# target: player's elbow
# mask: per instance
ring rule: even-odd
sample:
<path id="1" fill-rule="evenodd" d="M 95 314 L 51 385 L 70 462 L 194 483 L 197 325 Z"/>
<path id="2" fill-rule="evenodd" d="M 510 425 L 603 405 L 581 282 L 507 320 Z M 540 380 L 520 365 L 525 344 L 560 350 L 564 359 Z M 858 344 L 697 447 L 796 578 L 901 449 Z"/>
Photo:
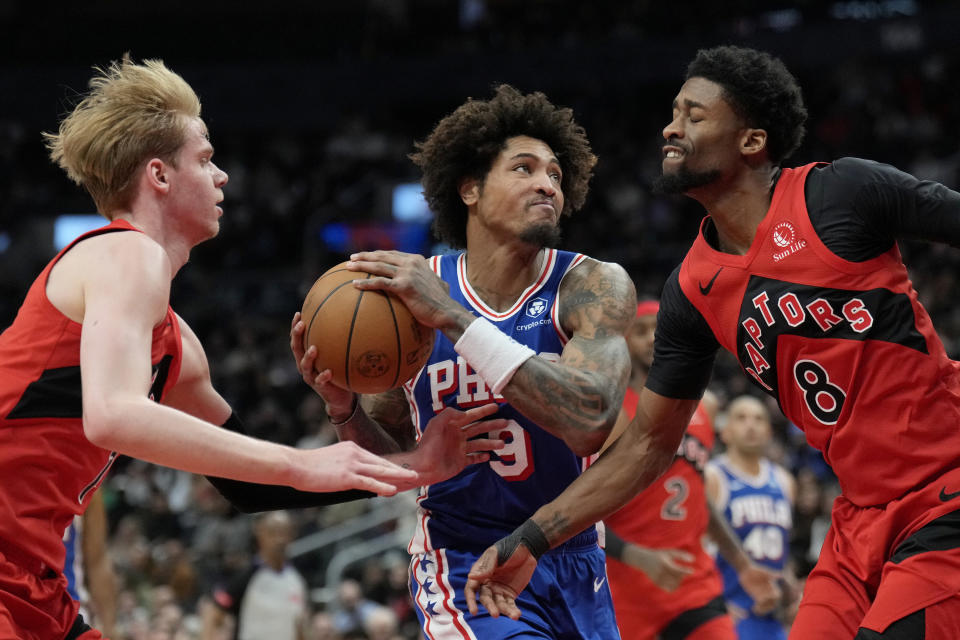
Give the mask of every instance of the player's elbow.
<path id="1" fill-rule="evenodd" d="M 566 442 L 570 449 L 579 457 L 588 457 L 600 451 L 613 429 L 613 421 L 599 420 L 594 423 L 581 425 L 581 428 L 577 430 L 575 436 L 566 438 Z"/>
<path id="2" fill-rule="evenodd" d="M 90 442 L 104 449 L 122 451 L 126 433 L 129 429 L 131 417 L 117 401 L 105 399 L 90 401 L 85 398 L 83 410 L 83 424 L 84 434 Z"/>
<path id="3" fill-rule="evenodd" d="M 579 457 L 589 457 L 600 451 L 604 440 L 600 438 L 599 444 L 595 444 L 595 440 L 589 440 L 581 444 L 573 445 L 570 446 L 571 450 Z"/>
<path id="4" fill-rule="evenodd" d="M 106 449 L 115 449 L 114 444 L 116 437 L 117 428 L 116 423 L 112 418 L 108 412 L 94 410 L 90 411 L 84 410 L 83 423 L 84 434 L 90 442 L 99 447 Z"/>

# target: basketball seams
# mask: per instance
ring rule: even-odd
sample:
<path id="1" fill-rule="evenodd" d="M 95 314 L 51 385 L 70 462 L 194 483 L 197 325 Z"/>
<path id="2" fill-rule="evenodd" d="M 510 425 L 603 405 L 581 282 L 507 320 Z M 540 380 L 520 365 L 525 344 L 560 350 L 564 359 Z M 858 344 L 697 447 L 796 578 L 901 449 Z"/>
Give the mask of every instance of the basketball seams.
<path id="1" fill-rule="evenodd" d="M 400 373 L 403 368 L 403 362 L 402 358 L 403 348 L 397 317 L 394 309 L 393 302 L 390 295 L 384 294 L 391 317 L 393 321 L 396 349 L 396 360 L 395 373 L 391 387 L 392 388 L 397 386 Z"/>
<path id="2" fill-rule="evenodd" d="M 325 295 L 323 299 L 315 308 L 312 314 L 309 322 L 304 333 L 304 346 L 305 350 L 309 347 L 308 340 L 311 333 L 314 322 L 319 312 L 325 303 L 338 291 L 344 286 L 352 284 L 352 280 L 349 280 L 337 285 Z"/>
<path id="3" fill-rule="evenodd" d="M 351 365 L 350 367 L 351 355 L 351 347 L 353 340 L 353 335 L 356 324 L 357 318 L 362 300 L 366 291 L 361 290 L 357 296 L 351 321 L 347 339 L 347 343 L 344 354 L 345 360 L 344 365 L 345 385 L 350 389 Z M 365 274 L 368 280 L 372 274 Z"/>
<path id="4" fill-rule="evenodd" d="M 377 393 L 402 385 L 409 377 L 422 369 L 423 362 L 430 354 L 435 338 L 435 331 L 422 326 L 398 297 L 378 289 L 366 291 L 354 287 L 343 288 L 356 281 L 375 276 L 337 266 L 320 276 L 306 295 L 301 313 L 306 326 L 303 341 L 305 351 L 312 346 L 317 349 L 316 366 L 318 370 L 330 369 L 336 385 L 362 393 Z"/>

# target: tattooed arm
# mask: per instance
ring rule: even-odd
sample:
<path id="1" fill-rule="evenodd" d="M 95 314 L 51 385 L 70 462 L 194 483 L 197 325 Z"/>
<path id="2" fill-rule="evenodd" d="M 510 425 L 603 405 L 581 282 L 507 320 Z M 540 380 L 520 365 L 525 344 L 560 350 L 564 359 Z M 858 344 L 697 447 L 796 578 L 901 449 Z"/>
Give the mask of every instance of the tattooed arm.
<path id="1" fill-rule="evenodd" d="M 513 406 L 548 432 L 564 440 L 574 453 L 583 456 L 595 453 L 607 438 L 616 420 L 630 371 L 630 361 L 625 335 L 636 309 L 636 293 L 631 279 L 619 265 L 587 259 L 564 276 L 559 293 L 561 325 L 570 337 L 558 363 L 539 356 L 529 357 L 515 371 L 500 392 Z M 439 329 L 455 345 L 477 318 L 447 294 L 447 284 L 439 279 L 422 256 L 392 251 L 355 253 L 350 267 L 378 276 L 354 282 L 357 288 L 389 290 L 399 296 L 422 323 Z M 484 379 L 493 389 L 495 380 Z"/>
<path id="2" fill-rule="evenodd" d="M 506 427 L 506 420 L 491 418 L 498 410 L 498 405 L 491 403 L 462 411 L 447 407 L 428 421 L 418 441 L 408 403 L 402 388 L 374 395 L 360 396 L 331 383 L 332 374 L 330 369 L 318 372 L 315 367 L 316 347 L 303 348 L 304 324 L 296 312 L 291 328 L 291 348 L 303 379 L 324 399 L 326 411 L 341 440 L 349 440 L 374 453 L 383 454 L 386 459 L 400 466 L 417 471 L 417 479 L 411 483 L 397 485 L 398 490 L 437 483 L 460 473 L 467 465 L 489 461 L 489 451 L 501 449 L 504 445 L 503 440 L 489 438 L 488 433 Z"/>
<path id="3" fill-rule="evenodd" d="M 398 388 L 375 395 L 353 396 L 353 403 L 360 403 L 351 406 L 349 415 L 341 417 L 331 415 L 331 419 L 340 440 L 351 440 L 373 453 L 382 454 L 396 453 L 413 449 L 416 443 L 416 438 L 408 404 L 402 389 Z"/>
<path id="4" fill-rule="evenodd" d="M 617 418 L 630 372 L 630 360 L 624 336 L 636 311 L 636 294 L 631 280 L 619 265 L 588 259 L 565 276 L 559 291 L 559 318 L 562 327 L 571 338 L 564 348 L 559 363 L 539 357 L 530 358 L 521 366 L 501 393 L 516 408 L 548 432 L 564 440 L 575 454 L 586 456 L 597 452 L 609 435 Z"/>

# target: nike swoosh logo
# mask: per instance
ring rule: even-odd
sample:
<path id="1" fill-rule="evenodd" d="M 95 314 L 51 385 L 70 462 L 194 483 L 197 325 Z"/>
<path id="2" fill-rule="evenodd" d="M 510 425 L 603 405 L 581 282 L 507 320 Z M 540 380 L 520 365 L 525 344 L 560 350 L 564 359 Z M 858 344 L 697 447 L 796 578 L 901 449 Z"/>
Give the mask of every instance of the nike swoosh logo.
<path id="1" fill-rule="evenodd" d="M 709 285 L 704 286 L 698 282 L 699 289 L 701 294 L 705 296 L 709 294 L 720 272 L 722 271 L 723 267 L 720 267 L 711 279 L 708 284 Z"/>
<path id="2" fill-rule="evenodd" d="M 594 583 L 594 590 L 595 592 L 599 592 L 605 581 L 605 578 L 595 578 Z"/>
<path id="3" fill-rule="evenodd" d="M 946 502 L 958 497 L 960 497 L 960 491 L 949 493 L 946 492 L 946 486 L 942 487 L 939 495 L 939 499 L 944 502 Z"/>

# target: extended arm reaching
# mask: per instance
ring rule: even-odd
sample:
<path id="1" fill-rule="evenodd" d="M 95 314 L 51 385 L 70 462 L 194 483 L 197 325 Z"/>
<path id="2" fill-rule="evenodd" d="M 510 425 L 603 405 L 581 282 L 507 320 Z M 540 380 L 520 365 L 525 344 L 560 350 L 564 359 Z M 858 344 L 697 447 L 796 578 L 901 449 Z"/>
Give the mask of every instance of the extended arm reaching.
<path id="1" fill-rule="evenodd" d="M 558 497 L 538 510 L 521 528 L 542 534 L 548 548 L 554 547 L 620 508 L 661 474 L 673 460 L 685 429 L 698 403 L 698 399 L 671 399 L 644 388 L 641 394 L 636 415 L 620 438 L 601 454 L 597 461 Z M 477 598 L 494 616 L 502 612 L 515 619 L 521 615 L 515 604 L 515 597 L 525 586 L 537 562 L 529 544 L 517 544 L 505 554 L 499 543 L 486 550 L 471 570 L 465 591 L 470 611 L 477 611 Z"/>

